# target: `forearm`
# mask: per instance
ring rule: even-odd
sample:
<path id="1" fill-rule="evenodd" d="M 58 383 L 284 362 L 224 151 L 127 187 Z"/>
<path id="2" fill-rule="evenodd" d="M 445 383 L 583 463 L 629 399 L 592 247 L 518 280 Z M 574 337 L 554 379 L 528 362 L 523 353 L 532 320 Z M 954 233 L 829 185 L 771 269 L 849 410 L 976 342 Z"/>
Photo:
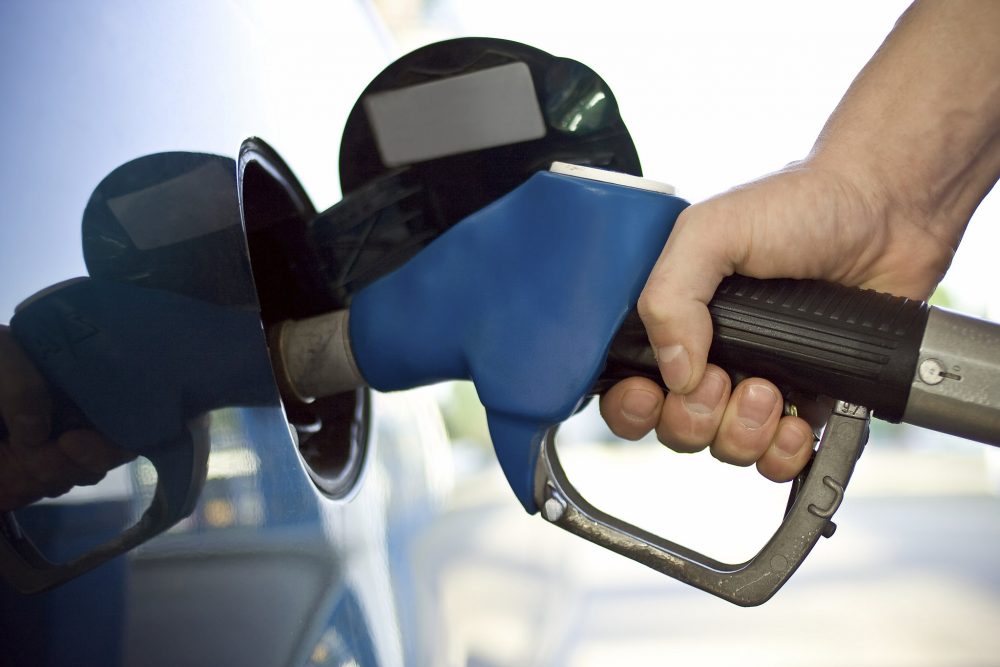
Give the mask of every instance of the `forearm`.
<path id="1" fill-rule="evenodd" d="M 1000 166 L 1000 2 L 993 0 L 919 0 L 907 10 L 868 65 L 859 74 L 822 131 L 811 156 L 813 163 L 848 169 L 872 181 L 885 196 L 886 204 L 954 250 L 974 209 L 997 180 Z"/>

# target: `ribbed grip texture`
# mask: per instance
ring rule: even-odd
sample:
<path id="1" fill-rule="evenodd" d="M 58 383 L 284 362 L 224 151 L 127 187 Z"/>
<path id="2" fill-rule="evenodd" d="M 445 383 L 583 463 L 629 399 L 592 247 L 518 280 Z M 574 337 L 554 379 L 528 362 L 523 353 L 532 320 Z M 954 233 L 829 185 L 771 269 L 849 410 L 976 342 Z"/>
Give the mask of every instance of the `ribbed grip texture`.
<path id="1" fill-rule="evenodd" d="M 808 280 L 756 279 L 733 275 L 722 282 L 709 306 L 713 322 L 713 341 L 708 359 L 735 375 L 764 377 L 776 383 L 781 389 L 828 396 L 870 407 L 881 419 L 898 423 L 905 408 L 929 311 L 925 303 L 871 291 Z M 611 344 L 607 365 L 594 388 L 598 394 L 622 378 L 641 374 L 663 384 L 643 326 L 634 310 L 628 317 Z"/>

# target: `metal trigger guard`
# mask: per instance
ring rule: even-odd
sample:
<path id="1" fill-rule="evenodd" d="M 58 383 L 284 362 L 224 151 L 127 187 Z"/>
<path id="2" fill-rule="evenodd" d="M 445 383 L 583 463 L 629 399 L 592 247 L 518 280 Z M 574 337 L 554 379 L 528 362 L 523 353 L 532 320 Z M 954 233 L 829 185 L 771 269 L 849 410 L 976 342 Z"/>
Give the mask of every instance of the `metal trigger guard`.
<path id="1" fill-rule="evenodd" d="M 869 413 L 866 408 L 838 400 L 829 419 L 811 464 L 793 484 L 788 509 L 781 524 L 766 545 L 752 559 L 740 564 L 723 563 L 638 528 L 604 513 L 590 505 L 570 483 L 559 462 L 555 447 L 555 427 L 549 430 L 540 449 L 535 471 L 535 500 L 547 520 L 568 531 L 681 581 L 741 606 L 757 606 L 769 600 L 800 565 L 822 535 L 830 536 L 835 525 L 829 520 L 839 507 L 856 462 L 868 439 Z"/>

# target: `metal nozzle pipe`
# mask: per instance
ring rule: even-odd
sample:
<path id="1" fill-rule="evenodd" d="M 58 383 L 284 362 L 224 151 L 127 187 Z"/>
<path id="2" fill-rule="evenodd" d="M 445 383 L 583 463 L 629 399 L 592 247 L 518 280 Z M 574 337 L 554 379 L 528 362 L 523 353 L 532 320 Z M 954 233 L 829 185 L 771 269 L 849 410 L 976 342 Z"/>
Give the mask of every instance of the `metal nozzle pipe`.
<path id="1" fill-rule="evenodd" d="M 284 321 L 273 327 L 269 334 L 272 361 L 276 378 L 282 393 L 307 403 L 318 398 L 348 391 L 366 384 L 356 365 L 349 340 L 349 310 L 341 310 L 306 319 Z"/>
<path id="2" fill-rule="evenodd" d="M 1000 445 L 1000 337 L 1000 325 L 938 308 L 932 307 L 918 357 L 918 365 L 903 418 L 905 422 L 989 444 Z"/>

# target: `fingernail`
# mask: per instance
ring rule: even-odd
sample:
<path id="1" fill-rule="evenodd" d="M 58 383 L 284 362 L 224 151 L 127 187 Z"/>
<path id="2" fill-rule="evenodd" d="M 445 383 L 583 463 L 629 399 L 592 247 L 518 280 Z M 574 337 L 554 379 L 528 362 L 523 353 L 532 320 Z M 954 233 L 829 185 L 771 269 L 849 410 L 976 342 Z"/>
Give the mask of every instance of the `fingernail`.
<path id="1" fill-rule="evenodd" d="M 689 412 L 706 415 L 714 412 L 722 398 L 725 384 L 721 376 L 714 372 L 707 372 L 704 376 L 702 381 L 692 393 L 682 396 L 682 402 Z"/>
<path id="2" fill-rule="evenodd" d="M 778 432 L 775 437 L 774 446 L 776 453 L 783 458 L 793 458 L 799 453 L 807 441 L 807 437 L 798 427 L 787 424 L 782 424 L 779 428 Z"/>
<path id="3" fill-rule="evenodd" d="M 775 406 L 778 397 L 769 387 L 755 384 L 749 387 L 740 398 L 737 407 L 737 417 L 744 427 L 751 429 L 759 428 L 767 421 Z"/>
<path id="4" fill-rule="evenodd" d="M 657 351 L 657 360 L 661 374 L 667 387 L 672 390 L 677 390 L 686 386 L 690 378 L 691 372 L 689 356 L 684 347 L 680 345 L 660 347 Z"/>
<path id="5" fill-rule="evenodd" d="M 621 406 L 623 414 L 627 419 L 637 422 L 646 422 L 652 417 L 660 399 L 650 392 L 636 389 L 633 389 L 626 392 L 622 398 Z"/>

